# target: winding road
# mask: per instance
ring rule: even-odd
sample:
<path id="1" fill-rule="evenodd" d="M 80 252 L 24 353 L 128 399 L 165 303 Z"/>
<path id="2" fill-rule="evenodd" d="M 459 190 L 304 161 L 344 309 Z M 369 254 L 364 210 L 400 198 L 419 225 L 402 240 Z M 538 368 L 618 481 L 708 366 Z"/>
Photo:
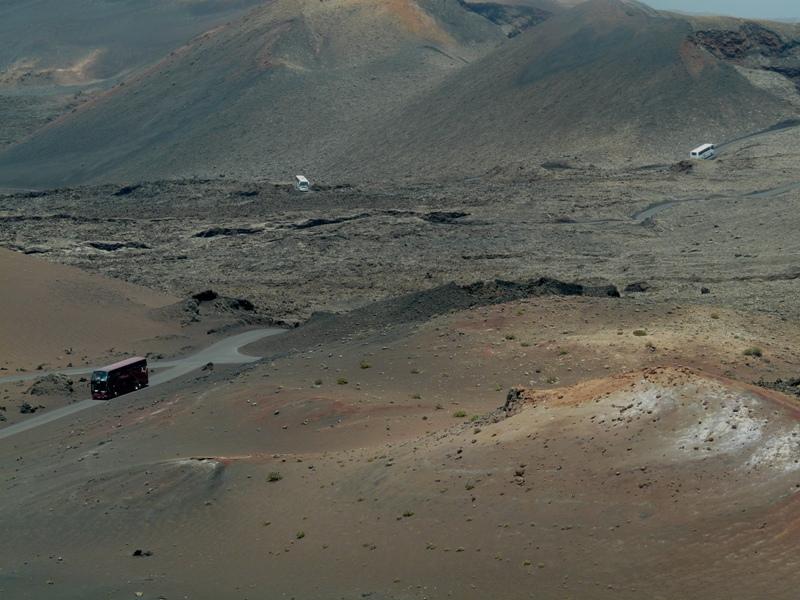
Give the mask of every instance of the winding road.
<path id="1" fill-rule="evenodd" d="M 265 328 L 245 332 L 225 338 L 190 356 L 179 359 L 149 362 L 149 367 L 156 371 L 150 378 L 149 388 L 163 384 L 201 368 L 209 363 L 220 365 L 245 364 L 259 361 L 260 357 L 249 356 L 241 353 L 239 349 L 264 338 L 284 333 L 286 329 L 272 328 Z M 39 415 L 22 422 L 0 429 L 0 440 L 51 422 L 92 407 L 108 403 L 108 401 L 86 399 Z M 0 383 L 10 383 L 36 380 L 49 374 L 80 375 L 90 374 L 95 369 L 91 367 L 80 367 L 48 372 L 39 372 L 0 378 Z"/>
<path id="2" fill-rule="evenodd" d="M 800 182 L 792 182 L 775 188 L 767 189 L 734 196 L 727 196 L 718 194 L 702 197 L 674 198 L 659 201 L 643 208 L 630 215 L 627 219 L 623 218 L 591 219 L 572 219 L 563 222 L 571 224 L 585 224 L 634 223 L 639 224 L 679 204 L 700 202 L 715 199 L 748 197 L 749 198 L 765 199 L 781 195 L 791 191 L 800 190 Z M 787 119 L 767 128 L 726 141 L 717 145 L 718 152 L 735 143 L 759 137 L 771 133 L 800 127 L 800 119 Z"/>

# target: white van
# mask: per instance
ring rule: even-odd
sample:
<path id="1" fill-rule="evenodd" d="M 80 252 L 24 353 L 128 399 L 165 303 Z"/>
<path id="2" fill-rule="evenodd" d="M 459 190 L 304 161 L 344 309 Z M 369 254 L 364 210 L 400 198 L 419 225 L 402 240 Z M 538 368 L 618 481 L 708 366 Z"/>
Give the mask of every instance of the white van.
<path id="1" fill-rule="evenodd" d="M 700 146 L 696 148 L 690 152 L 690 158 L 695 159 L 709 160 L 716 157 L 716 145 L 707 143 Z"/>
<path id="2" fill-rule="evenodd" d="M 295 180 L 295 189 L 302 192 L 306 192 L 310 191 L 310 183 L 307 178 L 302 175 L 296 175 Z"/>

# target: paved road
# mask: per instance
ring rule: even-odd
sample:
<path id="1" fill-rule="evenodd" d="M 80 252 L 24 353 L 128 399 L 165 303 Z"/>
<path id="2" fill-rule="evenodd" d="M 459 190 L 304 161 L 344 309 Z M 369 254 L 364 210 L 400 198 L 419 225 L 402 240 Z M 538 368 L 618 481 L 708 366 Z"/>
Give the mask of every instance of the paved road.
<path id="1" fill-rule="evenodd" d="M 287 330 L 275 328 L 268 328 L 250 331 L 226 338 L 191 356 L 179 359 L 163 361 L 154 361 L 149 363 L 150 368 L 156 370 L 150 378 L 150 388 L 162 384 L 189 373 L 210 363 L 223 365 L 252 363 L 261 358 L 241 354 L 239 349 L 263 338 L 283 333 Z M 46 412 L 22 422 L 0 429 L 0 440 L 98 405 L 104 404 L 108 401 L 97 401 L 89 399 L 73 403 L 61 408 Z M 90 367 L 81 367 L 49 372 L 39 372 L 0 378 L 0 383 L 27 381 L 34 380 L 49 374 L 82 375 L 90 373 L 95 369 Z"/>

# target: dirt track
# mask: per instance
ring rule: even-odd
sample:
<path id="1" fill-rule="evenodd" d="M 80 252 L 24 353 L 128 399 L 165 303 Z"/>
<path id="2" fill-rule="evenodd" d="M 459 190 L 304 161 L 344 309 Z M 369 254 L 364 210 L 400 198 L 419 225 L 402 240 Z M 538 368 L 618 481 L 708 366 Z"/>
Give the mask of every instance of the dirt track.
<path id="1" fill-rule="evenodd" d="M 185 358 L 165 361 L 152 361 L 148 366 L 157 372 L 150 377 L 149 387 L 153 388 L 188 374 L 207 365 L 229 365 L 244 364 L 256 361 L 259 358 L 240 353 L 238 349 L 267 337 L 285 333 L 284 329 L 259 329 L 228 337 L 199 352 Z M 0 428 L 0 439 L 7 438 L 96 406 L 103 405 L 106 401 L 85 400 L 76 402 L 55 410 L 49 411 L 16 424 Z M 39 372 L 34 374 L 0 377 L 0 386 L 11 383 L 30 381 L 49 375 L 51 373 Z M 91 373 L 91 368 L 74 368 L 53 372 L 71 376 Z M 128 396 L 120 401 L 126 401 Z"/>

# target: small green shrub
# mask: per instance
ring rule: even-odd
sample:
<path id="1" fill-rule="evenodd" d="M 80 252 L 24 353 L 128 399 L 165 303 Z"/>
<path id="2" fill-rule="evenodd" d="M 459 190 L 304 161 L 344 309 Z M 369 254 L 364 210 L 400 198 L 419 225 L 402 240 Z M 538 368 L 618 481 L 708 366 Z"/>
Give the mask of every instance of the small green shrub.
<path id="1" fill-rule="evenodd" d="M 646 336 L 648 335 L 646 330 L 640 329 L 638 329 L 633 331 L 633 335 L 641 337 Z"/>
<path id="2" fill-rule="evenodd" d="M 337 380 L 337 384 L 340 385 L 344 385 L 348 384 L 348 380 L 345 378 L 338 378 Z"/>
<path id="3" fill-rule="evenodd" d="M 283 476 L 278 472 L 270 472 L 267 477 L 267 481 L 270 482 L 275 482 L 279 481 L 283 479 Z"/>
<path id="4" fill-rule="evenodd" d="M 453 413 L 453 417 L 458 418 L 462 418 L 466 417 L 466 412 L 462 410 L 458 410 Z"/>
<path id="5" fill-rule="evenodd" d="M 755 347 L 752 347 L 745 349 L 743 354 L 746 356 L 759 357 L 759 358 L 763 356 L 763 352 L 761 348 Z"/>

